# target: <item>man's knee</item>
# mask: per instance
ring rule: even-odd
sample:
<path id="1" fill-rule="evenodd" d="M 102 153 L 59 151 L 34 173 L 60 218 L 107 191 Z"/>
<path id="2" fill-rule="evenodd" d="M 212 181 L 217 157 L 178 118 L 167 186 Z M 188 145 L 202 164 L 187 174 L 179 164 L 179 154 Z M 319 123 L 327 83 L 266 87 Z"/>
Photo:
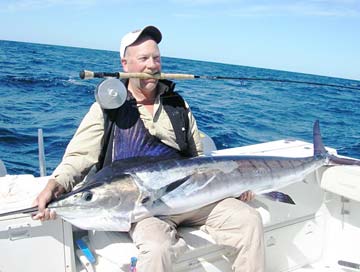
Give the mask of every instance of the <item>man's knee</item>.
<path id="1" fill-rule="evenodd" d="M 246 216 L 245 220 L 248 224 L 250 226 L 254 228 L 262 228 L 263 226 L 262 218 L 260 214 L 255 208 L 249 207 L 249 210 L 248 208 L 247 213 L 243 213 L 244 216 Z"/>
<path id="2" fill-rule="evenodd" d="M 143 220 L 133 225 L 130 235 L 137 246 L 144 243 L 150 244 L 163 243 L 174 242 L 176 239 L 176 229 L 167 223 L 159 219 L 154 217 L 143 219 Z"/>
<path id="3" fill-rule="evenodd" d="M 262 218 L 259 212 L 254 208 L 245 203 L 240 200 L 232 198 L 230 198 L 226 200 L 227 202 L 224 211 L 224 215 L 227 219 L 229 224 L 234 226 L 239 225 L 240 228 L 245 225 L 251 228 L 262 228 L 263 225 Z M 229 217 L 226 215 L 230 215 L 231 214 Z"/>

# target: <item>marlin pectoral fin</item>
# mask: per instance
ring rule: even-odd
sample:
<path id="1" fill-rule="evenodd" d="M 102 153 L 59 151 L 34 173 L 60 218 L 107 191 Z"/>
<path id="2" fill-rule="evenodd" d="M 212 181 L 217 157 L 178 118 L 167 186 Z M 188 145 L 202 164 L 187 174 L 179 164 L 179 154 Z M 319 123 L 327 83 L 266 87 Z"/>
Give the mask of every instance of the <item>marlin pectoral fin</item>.
<path id="1" fill-rule="evenodd" d="M 184 183 L 191 177 L 190 175 L 185 177 L 174 181 L 158 189 L 154 190 L 146 189 L 151 192 L 153 192 L 149 195 L 144 195 L 142 199 L 140 200 L 141 204 L 146 205 L 150 205 L 150 203 L 153 203 L 161 198 L 165 195 L 171 192 L 182 185 Z"/>
<path id="2" fill-rule="evenodd" d="M 163 188 L 166 194 L 167 193 L 168 193 L 174 190 L 180 186 L 188 180 L 191 176 L 189 175 L 181 179 L 175 181 L 167 185 Z"/>
<path id="3" fill-rule="evenodd" d="M 151 200 L 154 201 L 158 199 L 171 192 L 180 186 L 188 180 L 191 176 L 190 175 L 185 177 L 174 181 L 156 190 L 155 194 L 154 192 L 154 198 Z M 146 202 L 149 202 L 147 201 L 151 199 L 146 199 L 145 203 Z"/>
<path id="4" fill-rule="evenodd" d="M 271 191 L 273 192 L 264 193 L 263 195 L 268 198 L 274 201 L 281 202 L 289 204 L 291 204 L 295 205 L 295 203 L 292 198 L 288 195 L 284 193 L 276 191 Z"/>

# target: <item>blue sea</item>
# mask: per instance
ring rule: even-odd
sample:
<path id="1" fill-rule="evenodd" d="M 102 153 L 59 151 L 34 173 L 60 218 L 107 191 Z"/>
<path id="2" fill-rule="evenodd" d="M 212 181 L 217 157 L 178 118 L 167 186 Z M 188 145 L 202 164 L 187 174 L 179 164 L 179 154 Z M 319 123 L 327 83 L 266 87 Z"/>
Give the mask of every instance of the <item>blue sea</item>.
<path id="1" fill-rule="evenodd" d="M 6 41 L 0 41 L 0 157 L 6 165 L 9 174 L 28 174 L 39 175 L 37 132 L 39 128 L 43 129 L 45 146 L 47 173 L 51 173 L 60 161 L 67 145 L 86 112 L 94 101 L 94 90 L 101 79 L 83 80 L 79 79 L 79 71 L 84 69 L 95 71 L 120 71 L 119 52 Z M 353 157 L 360 158 L 360 91 L 314 85 L 258 81 L 222 80 L 194 79 L 196 80 L 176 80 L 177 89 L 189 103 L 201 130 L 212 137 L 218 149 L 229 148 L 288 138 L 312 142 L 312 126 L 316 118 L 320 120 L 323 138 L 326 145 L 337 149 L 339 154 Z M 248 77 L 257 77 L 309 81 L 350 86 L 360 86 L 358 81 L 243 66 L 165 57 L 163 57 L 163 72 L 215 76 Z"/>

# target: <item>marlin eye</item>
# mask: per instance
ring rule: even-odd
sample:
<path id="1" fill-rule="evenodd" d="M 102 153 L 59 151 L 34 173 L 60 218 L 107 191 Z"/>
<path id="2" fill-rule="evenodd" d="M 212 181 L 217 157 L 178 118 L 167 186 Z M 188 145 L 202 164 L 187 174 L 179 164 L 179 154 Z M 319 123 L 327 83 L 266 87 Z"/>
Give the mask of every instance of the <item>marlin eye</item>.
<path id="1" fill-rule="evenodd" d="M 88 191 L 84 191 L 86 192 L 83 192 L 82 197 L 83 200 L 87 201 L 91 201 L 93 195 L 92 192 Z"/>
<path id="2" fill-rule="evenodd" d="M 147 196 L 141 200 L 141 203 L 144 204 L 150 200 L 150 198 L 151 197 Z"/>

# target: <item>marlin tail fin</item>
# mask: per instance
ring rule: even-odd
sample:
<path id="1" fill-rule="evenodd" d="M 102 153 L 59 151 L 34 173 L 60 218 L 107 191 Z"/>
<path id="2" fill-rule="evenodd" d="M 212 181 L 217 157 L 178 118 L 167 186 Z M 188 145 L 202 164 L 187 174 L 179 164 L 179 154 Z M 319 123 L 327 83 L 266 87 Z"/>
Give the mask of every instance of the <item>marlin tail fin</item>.
<path id="1" fill-rule="evenodd" d="M 314 124 L 313 134 L 314 148 L 314 156 L 327 156 L 329 159 L 330 164 L 341 165 L 359 165 L 360 167 L 360 160 L 348 158 L 340 157 L 328 153 L 323 144 L 323 143 L 320 131 L 319 121 L 317 119 Z"/>
<path id="2" fill-rule="evenodd" d="M 322 139 L 320 129 L 319 120 L 317 120 L 314 122 L 313 131 L 313 138 L 314 152 L 314 156 L 323 156 L 327 154 L 328 153 L 325 148 Z"/>

